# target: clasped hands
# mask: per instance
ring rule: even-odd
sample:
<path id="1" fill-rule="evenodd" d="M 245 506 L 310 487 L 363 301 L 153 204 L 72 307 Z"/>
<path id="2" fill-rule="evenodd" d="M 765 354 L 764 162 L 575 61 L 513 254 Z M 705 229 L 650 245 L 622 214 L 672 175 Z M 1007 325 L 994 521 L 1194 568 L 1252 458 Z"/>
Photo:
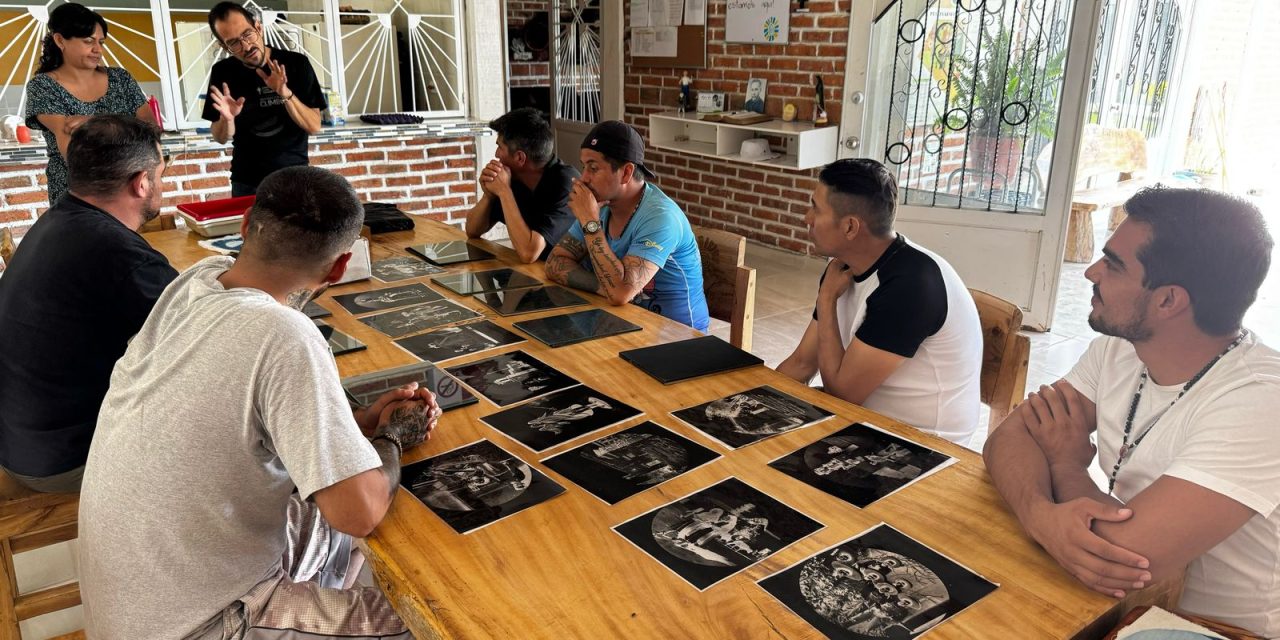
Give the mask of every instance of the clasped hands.
<path id="1" fill-rule="evenodd" d="M 383 435 L 394 436 L 406 450 L 427 440 L 437 424 L 442 411 L 438 405 L 434 394 L 426 388 L 420 388 L 415 381 L 384 394 L 368 406 L 354 412 L 357 423 L 364 434 L 371 438 Z"/>

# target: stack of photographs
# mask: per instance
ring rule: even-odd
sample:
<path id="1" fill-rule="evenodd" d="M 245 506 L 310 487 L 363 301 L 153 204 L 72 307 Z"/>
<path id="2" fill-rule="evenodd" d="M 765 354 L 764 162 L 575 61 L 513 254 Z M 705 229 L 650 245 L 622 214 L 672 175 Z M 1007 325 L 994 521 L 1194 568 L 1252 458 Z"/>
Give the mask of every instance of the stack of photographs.
<path id="1" fill-rule="evenodd" d="M 499 314 L 505 316 L 516 315 L 558 308 L 585 305 L 588 301 L 565 288 L 556 286 L 541 286 L 543 287 L 495 291 L 476 295 L 474 298 L 492 309 Z"/>
<path id="2" fill-rule="evenodd" d="M 770 463 L 771 467 L 858 507 L 862 508 L 956 462 L 956 459 L 918 444 L 864 424 L 854 424 Z"/>
<path id="3" fill-rule="evenodd" d="M 579 385 L 546 395 L 521 405 L 481 418 L 483 422 L 537 453 L 590 433 L 599 431 L 640 415 L 642 412 L 611 397 L 583 385 Z"/>
<path id="4" fill-rule="evenodd" d="M 395 343 L 420 359 L 429 362 L 442 362 L 468 354 L 496 348 L 526 341 L 523 337 L 502 328 L 487 320 L 481 320 L 472 323 L 442 328 L 395 341 Z"/>
<path id="5" fill-rule="evenodd" d="M 394 339 L 448 324 L 479 318 L 481 314 L 453 302 L 441 299 L 437 301 L 403 308 L 375 315 L 360 318 L 361 322 Z"/>
<path id="6" fill-rule="evenodd" d="M 436 265 L 443 266 L 473 261 L 487 260 L 496 256 L 465 241 L 448 241 L 450 242 L 431 243 L 406 247 L 409 252 L 415 254 Z"/>
<path id="7" fill-rule="evenodd" d="M 763 359 L 738 348 L 715 336 L 704 336 L 696 338 L 620 352 L 619 356 L 664 384 L 670 384 L 702 376 L 763 364 Z"/>
<path id="8" fill-rule="evenodd" d="M 353 315 L 398 308 L 422 303 L 442 300 L 444 296 L 419 283 L 408 285 L 372 290 L 364 292 L 334 296 L 334 300 Z"/>
<path id="9" fill-rule="evenodd" d="M 812 556 L 789 568 L 759 581 L 760 585 L 789 609 L 829 638 L 859 640 L 886 638 L 915 638 L 965 609 L 995 590 L 998 586 L 884 523 Z"/>
<path id="10" fill-rule="evenodd" d="M 732 477 L 616 526 L 614 530 L 697 589 L 702 591 L 760 561 L 799 540 L 821 529 L 823 525 L 736 478 Z"/>
<path id="11" fill-rule="evenodd" d="M 354 338 L 337 330 L 332 326 L 322 321 L 314 320 L 315 323 L 322 335 L 327 341 L 333 355 L 337 356 L 367 349 L 365 344 Z"/>
<path id="12" fill-rule="evenodd" d="M 736 449 L 785 432 L 814 424 L 833 416 L 831 412 L 786 394 L 766 385 L 738 393 L 702 404 L 672 412 L 673 416 L 710 436 L 730 449 Z"/>
<path id="13" fill-rule="evenodd" d="M 501 269 L 464 273 L 433 278 L 432 281 L 460 295 L 469 295 L 502 290 L 533 287 L 541 286 L 542 282 L 535 278 L 509 268 Z"/>
<path id="14" fill-rule="evenodd" d="M 430 363 L 419 363 L 342 379 L 341 383 L 349 398 L 356 406 L 363 407 L 368 406 L 384 393 L 411 382 L 417 382 L 420 387 L 430 389 L 435 395 L 438 406 L 444 411 L 478 402 L 475 396 L 469 392 L 453 378 L 447 375 Z"/>
<path id="15" fill-rule="evenodd" d="M 447 368 L 447 372 L 456 377 L 473 390 L 495 404 L 504 407 L 576 385 L 579 382 L 522 351 L 515 351 L 470 363 Z"/>
<path id="16" fill-rule="evenodd" d="M 442 268 L 414 258 L 399 256 L 371 262 L 371 272 L 373 276 L 382 281 L 388 283 L 411 279 L 442 272 Z"/>
<path id="17" fill-rule="evenodd" d="M 598 439 L 544 460 L 543 464 L 581 487 L 601 500 L 611 505 L 691 471 L 721 457 L 718 453 L 652 422 L 646 421 L 635 426 Z"/>
<path id="18" fill-rule="evenodd" d="M 553 348 L 590 340 L 641 330 L 641 327 L 600 309 L 592 309 L 583 311 L 513 323 L 515 327 Z"/>
<path id="19" fill-rule="evenodd" d="M 458 533 L 466 534 L 562 494 L 564 488 L 531 466 L 487 440 L 481 440 L 402 468 L 401 484 Z"/>

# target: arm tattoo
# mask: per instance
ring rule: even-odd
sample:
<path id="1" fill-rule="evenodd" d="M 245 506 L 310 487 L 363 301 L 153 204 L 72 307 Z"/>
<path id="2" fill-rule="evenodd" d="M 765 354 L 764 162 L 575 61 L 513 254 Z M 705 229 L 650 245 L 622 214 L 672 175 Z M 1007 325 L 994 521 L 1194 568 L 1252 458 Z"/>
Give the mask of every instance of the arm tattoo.
<path id="1" fill-rule="evenodd" d="M 404 404 L 392 410 L 388 418 L 387 425 L 379 432 L 395 436 L 404 447 L 413 447 L 424 441 L 428 433 L 431 419 L 430 413 L 424 405 L 415 402 Z"/>
<path id="2" fill-rule="evenodd" d="M 617 273 L 625 273 L 621 264 L 605 242 L 602 235 L 592 238 L 591 250 L 588 252 L 597 278 L 602 288 L 607 292 L 616 289 L 620 283 L 617 277 Z"/>
<path id="3" fill-rule="evenodd" d="M 596 292 L 600 290 L 601 286 L 596 276 L 591 272 L 579 266 L 575 266 L 566 275 L 565 283 L 574 288 L 585 291 Z"/>
<path id="4" fill-rule="evenodd" d="M 658 265 L 638 256 L 629 256 L 623 259 L 624 279 L 624 285 L 638 290 L 643 289 L 657 272 Z"/>
<path id="5" fill-rule="evenodd" d="M 371 442 L 379 456 L 382 463 L 381 469 L 388 481 L 390 495 L 394 495 L 400 483 L 401 471 L 401 452 L 398 446 L 390 439 L 375 437 Z"/>
<path id="6" fill-rule="evenodd" d="M 559 247 L 569 253 L 572 260 L 576 262 L 581 260 L 588 253 L 587 248 L 584 244 L 575 237 L 565 234 L 559 243 Z"/>

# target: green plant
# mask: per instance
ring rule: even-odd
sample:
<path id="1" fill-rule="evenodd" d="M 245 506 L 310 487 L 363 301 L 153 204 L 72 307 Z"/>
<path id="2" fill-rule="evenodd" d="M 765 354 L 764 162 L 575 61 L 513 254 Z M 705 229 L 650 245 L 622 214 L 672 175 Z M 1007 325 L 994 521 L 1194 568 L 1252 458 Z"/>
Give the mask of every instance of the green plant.
<path id="1" fill-rule="evenodd" d="M 939 119 L 939 124 L 949 130 L 966 130 L 972 135 L 1001 136 L 1014 136 L 1024 132 L 1052 139 L 1056 125 L 1056 115 L 1066 54 L 1065 49 L 1050 54 L 1041 61 L 1041 55 L 1034 42 L 1016 43 L 1013 31 L 1001 25 L 997 30 L 985 26 L 979 27 L 979 46 L 971 50 L 935 59 L 934 63 L 948 83 L 948 109 Z"/>

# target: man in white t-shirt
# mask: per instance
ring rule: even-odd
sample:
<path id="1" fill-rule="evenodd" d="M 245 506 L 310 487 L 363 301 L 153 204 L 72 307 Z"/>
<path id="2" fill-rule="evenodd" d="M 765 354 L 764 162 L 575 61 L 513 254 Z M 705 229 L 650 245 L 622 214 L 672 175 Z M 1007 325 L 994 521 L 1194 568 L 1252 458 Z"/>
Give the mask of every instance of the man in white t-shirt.
<path id="1" fill-rule="evenodd" d="M 834 162 L 822 170 L 805 219 L 817 254 L 832 257 L 822 278 L 813 319 L 793 353 L 778 366 L 778 371 L 807 384 L 820 371 L 826 392 L 963 445 L 969 445 L 979 423 L 982 334 L 975 303 L 954 269 L 941 257 L 913 243 L 893 230 L 897 198 L 896 179 L 881 163 L 868 159 L 851 159 Z"/>
<path id="2" fill-rule="evenodd" d="M 168 287 L 114 369 L 98 421 L 84 476 L 79 525 L 81 586 L 88 635 L 93 638 L 234 640 L 272 637 L 410 638 L 408 631 L 376 588 L 353 587 L 360 558 L 352 553 L 352 536 L 366 536 L 382 520 L 399 486 L 401 449 L 423 442 L 440 414 L 432 394 L 424 389 L 401 387 L 355 413 L 347 404 L 327 341 L 300 309 L 330 283 L 341 280 L 362 222 L 363 208 L 346 180 L 322 169 L 304 166 L 282 169 L 265 179 L 241 229 L 245 240 L 240 258 L 212 257 L 195 264 Z"/>
<path id="3" fill-rule="evenodd" d="M 1180 608 L 1188 612 L 1225 621 L 1271 638 L 1280 635 L 1280 438 L 1274 422 L 1280 413 L 1280 356 L 1240 324 L 1269 269 L 1273 243 L 1258 208 L 1243 200 L 1207 190 L 1149 189 L 1137 194 L 1124 205 L 1128 214 L 1085 275 L 1094 284 L 1090 325 L 1101 333 L 1066 378 L 1033 394 L 990 436 L 984 454 L 992 479 L 1031 537 L 1073 575 L 1093 589 L 1116 597 L 1187 570 Z M 1107 485 L 1100 489 L 1087 473 L 1095 452 Z M 1096 449 L 1089 437 L 1097 430 Z"/>

